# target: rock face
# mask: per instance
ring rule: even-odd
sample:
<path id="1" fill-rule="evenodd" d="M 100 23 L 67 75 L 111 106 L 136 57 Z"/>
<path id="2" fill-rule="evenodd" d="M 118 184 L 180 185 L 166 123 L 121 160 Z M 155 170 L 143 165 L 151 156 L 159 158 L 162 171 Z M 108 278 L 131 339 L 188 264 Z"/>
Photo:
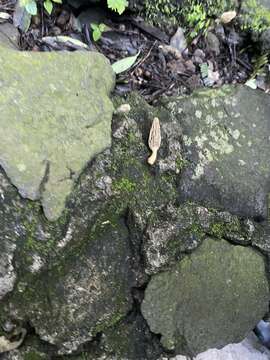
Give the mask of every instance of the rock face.
<path id="1" fill-rule="evenodd" d="M 76 256 L 70 259 L 66 258 L 48 271 L 40 276 L 30 289 L 26 289 L 20 301 L 20 312 L 31 318 L 31 322 L 42 339 L 63 349 L 60 352 L 68 353 L 77 349 L 79 345 L 92 339 L 100 330 L 113 324 L 124 316 L 131 308 L 131 295 L 129 289 L 134 280 L 131 268 L 131 256 L 128 244 L 128 232 L 123 222 L 113 224 L 109 223 L 104 224 L 100 236 L 95 233 L 95 238 L 90 234 L 88 244 L 78 252 Z M 29 309 L 29 298 L 33 304 Z M 46 284 L 45 289 L 42 284 Z"/>
<path id="2" fill-rule="evenodd" d="M 182 348 L 186 345 L 186 350 L 194 354 L 200 353 L 212 347 L 222 347 L 228 343 L 240 341 L 246 334 L 263 315 L 267 311 L 269 295 L 268 284 L 265 275 L 265 266 L 263 258 L 253 250 L 239 246 L 232 246 L 223 240 L 218 241 L 211 239 L 206 239 L 201 247 L 191 255 L 186 257 L 169 271 L 153 276 L 145 292 L 145 298 L 142 305 L 142 312 L 152 331 L 162 334 L 162 343 L 167 349 Z"/>
<path id="3" fill-rule="evenodd" d="M 61 138 L 61 145 L 71 147 L 80 139 L 83 121 L 95 111 L 94 98 L 91 86 L 102 96 L 97 102 L 99 116 L 92 127 L 104 125 L 104 138 L 112 146 L 94 157 L 86 139 L 80 146 L 85 162 L 83 171 L 71 172 L 70 189 L 65 193 L 67 197 L 63 211 L 55 221 L 49 221 L 44 200 L 51 172 L 41 181 L 40 198 L 34 201 L 22 196 L 20 190 L 4 170 L 0 168 L 0 337 L 13 340 L 21 329 L 28 330 L 23 346 L 11 352 L 0 355 L 0 359 L 52 358 L 61 356 L 65 359 L 133 359 L 153 360 L 191 351 L 198 352 L 201 346 L 221 345 L 244 336 L 267 311 L 268 288 L 263 256 L 256 251 L 262 250 L 266 260 L 270 250 L 270 233 L 266 222 L 257 221 L 265 218 L 265 204 L 252 198 L 261 199 L 267 192 L 269 162 L 264 152 L 269 150 L 266 135 L 269 118 L 269 105 L 264 94 L 240 88 L 225 88 L 219 91 L 198 92 L 189 98 L 170 99 L 159 108 L 153 108 L 134 94 L 124 100 L 130 104 L 131 111 L 125 114 L 118 112 L 113 116 L 111 137 L 107 120 L 99 122 L 105 112 L 106 120 L 112 111 L 107 89 L 94 79 L 90 86 L 82 89 L 76 101 L 71 94 L 63 111 L 63 124 L 71 125 L 74 130 L 66 144 L 63 133 L 55 132 L 55 140 Z M 34 150 L 42 142 L 50 160 L 47 144 L 51 144 L 52 132 L 42 136 L 36 128 L 32 129 L 39 142 L 21 136 L 31 131 L 25 114 L 23 125 L 15 122 L 19 107 L 2 105 L 3 111 L 12 110 L 14 127 L 4 123 L 6 130 L 4 140 L 19 134 L 18 149 L 22 146 L 23 140 L 31 145 L 31 155 L 36 159 Z M 61 64 L 76 68 L 81 80 L 87 78 L 88 64 L 81 70 L 87 56 L 97 60 L 97 73 L 111 74 L 107 64 L 100 56 L 77 52 L 72 54 L 54 54 Z M 162 140 L 156 164 L 150 167 L 146 162 L 150 152 L 147 146 L 149 131 L 155 116 L 160 119 Z M 25 69 L 17 77 L 29 70 L 29 62 L 34 61 L 36 55 L 13 53 L 9 67 L 16 58 Z M 203 171 L 199 177 L 193 177 L 200 163 L 210 151 L 214 159 L 204 164 Z M 78 117 L 78 124 L 67 121 L 72 104 L 82 117 Z M 67 95 L 67 89 L 81 88 L 76 81 L 72 86 L 69 81 L 57 89 Z M 191 336 L 182 333 L 181 316 L 189 313 L 185 326 Z M 250 108 L 242 99 L 246 96 L 259 107 Z M 210 199 L 207 184 L 215 184 L 216 191 Z M 164 307 L 163 321 L 157 320 L 160 306 Z M 123 99 L 115 97 L 113 101 L 116 108 L 123 103 Z M 69 158 L 57 163 L 61 173 Z M 194 339 L 197 325 L 199 330 L 200 346 Z M 33 189 L 30 175 L 24 189 Z M 169 308 L 173 309 L 174 319 L 172 326 L 168 325 L 171 320 Z M 150 307 L 154 283 L 156 295 Z M 233 315 L 237 321 L 229 325 L 228 321 Z M 186 290 L 177 296 L 181 284 Z M 28 156 L 28 167 L 35 163 Z M 145 319 L 140 309 L 144 296 L 143 310 Z M 33 180 L 35 184 L 39 181 L 34 173 Z M 208 310 L 210 321 L 204 320 Z M 11 149 L 7 146 L 6 153 L 11 155 Z M 213 296 L 213 302 L 203 301 Z M 10 97 L 12 105 L 17 97 Z M 37 67 L 42 60 L 37 56 Z M 1 97 L 11 93 L 8 89 Z M 170 287 L 172 296 L 166 292 Z M 222 128 L 222 119 L 227 129 Z M 22 94 L 20 100 L 27 101 Z M 171 348 L 169 356 L 166 347 Z M 29 84 L 23 85 L 33 90 Z M 9 88 L 7 81 L 3 86 Z M 230 160 L 232 165 L 228 174 Z M 46 97 L 39 102 L 45 103 Z"/>
<path id="4" fill-rule="evenodd" d="M 46 216 L 50 221 L 58 218 L 64 208 L 66 199 L 70 193 L 74 183 L 88 162 L 97 154 L 110 146 L 111 138 L 111 121 L 113 108 L 108 96 L 114 84 L 114 77 L 113 72 L 106 59 L 98 53 L 68 53 L 64 56 L 60 53 L 37 53 L 15 52 L 4 47 L 0 47 L 0 65 L 6 70 L 1 73 L 0 84 L 1 88 L 0 105 L 1 110 L 0 163 L 9 178 L 23 197 L 33 200 L 40 199 Z M 76 63 L 76 71 L 73 70 Z"/>
<path id="5" fill-rule="evenodd" d="M 190 99 L 184 98 L 170 105 L 171 109 L 176 113 L 183 128 L 183 139 L 186 151 L 185 159 L 187 164 L 179 183 L 180 199 L 196 201 L 204 205 L 221 209 L 225 209 L 235 214 L 265 220 L 267 216 L 267 200 L 270 189 L 270 163 L 268 157 L 270 150 L 270 108 L 269 95 L 261 94 L 246 87 L 235 87 L 216 91 L 202 92 Z"/>

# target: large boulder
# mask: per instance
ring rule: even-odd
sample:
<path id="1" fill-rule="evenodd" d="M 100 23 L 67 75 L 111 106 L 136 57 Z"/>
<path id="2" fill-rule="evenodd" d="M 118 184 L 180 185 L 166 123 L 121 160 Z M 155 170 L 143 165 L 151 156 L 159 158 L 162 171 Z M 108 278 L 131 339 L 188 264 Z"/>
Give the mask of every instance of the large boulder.
<path id="1" fill-rule="evenodd" d="M 240 216 L 250 217 L 263 222 L 267 219 L 268 205 L 267 201 L 270 190 L 270 163 L 268 157 L 270 150 L 269 134 L 270 130 L 270 104 L 268 95 L 250 89 L 244 86 L 239 86 L 198 92 L 190 98 L 184 97 L 167 105 L 178 118 L 183 128 L 183 140 L 185 147 L 185 159 L 186 163 L 184 171 L 179 179 L 179 199 L 184 200 L 192 200 L 207 206 L 229 211 Z"/>
<path id="2" fill-rule="evenodd" d="M 0 125 L 2 130 L 0 137 L 0 163 L 13 185 L 15 185 L 22 197 L 34 200 L 40 199 L 46 217 L 50 220 L 55 220 L 60 216 L 65 206 L 65 202 L 81 172 L 92 158 L 111 144 L 111 122 L 113 107 L 108 96 L 114 84 L 114 75 L 108 61 L 97 52 L 69 53 L 64 54 L 55 52 L 40 53 L 18 52 L 0 46 L 0 67 L 6 69 L 1 74 L 0 82 L 1 90 L 0 102 L 1 114 Z"/>
<path id="3" fill-rule="evenodd" d="M 215 347 L 221 347 L 229 343 L 241 341 L 245 336 L 264 315 L 268 310 L 269 291 L 267 279 L 265 275 L 265 265 L 263 257 L 252 249 L 239 246 L 232 246 L 224 240 L 214 240 L 209 238 L 191 255 L 186 257 L 167 272 L 153 276 L 145 292 L 145 298 L 142 304 L 142 312 L 150 326 L 151 330 L 162 335 L 162 344 L 168 349 L 184 350 L 188 353 L 193 355 Z"/>

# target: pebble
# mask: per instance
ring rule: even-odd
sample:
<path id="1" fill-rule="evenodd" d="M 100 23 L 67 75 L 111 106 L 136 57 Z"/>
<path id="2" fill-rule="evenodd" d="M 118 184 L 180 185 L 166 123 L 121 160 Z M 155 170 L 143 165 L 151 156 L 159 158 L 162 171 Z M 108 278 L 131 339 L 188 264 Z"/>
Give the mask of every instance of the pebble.
<path id="1" fill-rule="evenodd" d="M 62 10 L 56 21 L 56 23 L 59 27 L 63 27 L 69 20 L 70 16 L 70 13 L 66 10 Z"/>
<path id="2" fill-rule="evenodd" d="M 172 37 L 170 41 L 170 45 L 178 50 L 182 53 L 187 47 L 187 42 L 184 33 L 183 29 L 180 27 L 179 27 L 176 32 Z"/>
<path id="3" fill-rule="evenodd" d="M 132 107 L 128 104 L 124 104 L 120 105 L 116 110 L 115 113 L 118 114 L 126 114 L 130 112 L 131 108 Z"/>
<path id="4" fill-rule="evenodd" d="M 215 53 L 215 54 L 217 57 L 220 53 L 220 42 L 218 38 L 214 33 L 210 32 L 207 35 L 206 41 L 209 48 L 209 50 L 210 50 Z"/>

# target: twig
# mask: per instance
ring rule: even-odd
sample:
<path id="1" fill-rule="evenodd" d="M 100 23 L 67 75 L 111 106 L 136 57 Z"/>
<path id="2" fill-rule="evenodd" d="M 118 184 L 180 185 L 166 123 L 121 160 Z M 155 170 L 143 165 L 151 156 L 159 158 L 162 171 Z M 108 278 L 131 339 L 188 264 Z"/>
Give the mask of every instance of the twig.
<path id="1" fill-rule="evenodd" d="M 153 49 L 157 42 L 156 40 L 154 43 L 155 44 L 153 44 L 148 52 L 145 57 L 140 60 L 135 66 L 132 72 L 131 71 L 131 75 L 133 75 L 136 69 L 146 61 L 150 55 Z"/>
<path id="2" fill-rule="evenodd" d="M 254 70 L 253 69 L 252 66 L 248 64 L 239 58 L 236 58 L 236 62 L 242 66 L 246 69 L 250 71 Z"/>

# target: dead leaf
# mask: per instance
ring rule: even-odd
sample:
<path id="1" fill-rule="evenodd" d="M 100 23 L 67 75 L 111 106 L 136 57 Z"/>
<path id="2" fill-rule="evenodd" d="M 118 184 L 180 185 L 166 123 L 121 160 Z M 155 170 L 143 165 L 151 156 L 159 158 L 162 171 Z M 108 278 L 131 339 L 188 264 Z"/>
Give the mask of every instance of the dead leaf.
<path id="1" fill-rule="evenodd" d="M 231 11 L 229 11 L 225 12 L 221 15 L 220 20 L 223 24 L 227 24 L 231 22 L 236 16 L 237 14 L 235 10 Z"/>
<path id="2" fill-rule="evenodd" d="M 11 15 L 5 12 L 0 12 L 0 23 L 8 20 L 11 18 Z"/>
<path id="3" fill-rule="evenodd" d="M 53 47 L 56 48 L 60 45 L 65 45 L 76 50 L 87 49 L 89 49 L 88 45 L 84 43 L 77 39 L 72 38 L 68 36 L 60 35 L 62 36 L 53 36 L 55 37 L 47 36 L 42 38 L 42 41 L 48 45 Z"/>
<path id="4" fill-rule="evenodd" d="M 169 54 L 171 54 L 177 59 L 182 59 L 182 55 L 180 51 L 177 49 L 169 45 L 168 45 L 162 44 L 164 45 L 159 45 L 159 49 L 162 51 L 165 56 Z"/>
<path id="5" fill-rule="evenodd" d="M 178 28 L 176 32 L 172 37 L 170 41 L 170 46 L 176 49 L 181 53 L 187 48 L 187 42 L 185 37 L 183 28 L 179 27 Z"/>
<path id="6" fill-rule="evenodd" d="M 151 166 L 152 165 L 155 163 L 157 157 L 157 153 L 160 147 L 161 143 L 160 123 L 158 118 L 156 116 L 153 121 L 149 136 L 148 145 L 152 152 L 152 155 L 148 158 L 148 162 Z"/>
<path id="7" fill-rule="evenodd" d="M 127 57 L 117 61 L 112 64 L 112 67 L 115 73 L 118 74 L 119 74 L 128 70 L 134 65 L 140 53 L 139 51 L 136 55 Z"/>
<path id="8" fill-rule="evenodd" d="M 116 109 L 115 113 L 118 114 L 126 114 L 130 112 L 131 111 L 131 107 L 130 104 L 123 104 L 121 105 Z"/>
<path id="9" fill-rule="evenodd" d="M 0 354 L 6 352 L 13 350 L 17 348 L 21 345 L 24 340 L 26 333 L 26 331 L 23 327 L 20 331 L 20 339 L 16 341 L 11 341 L 7 338 L 4 336 L 0 336 Z"/>

